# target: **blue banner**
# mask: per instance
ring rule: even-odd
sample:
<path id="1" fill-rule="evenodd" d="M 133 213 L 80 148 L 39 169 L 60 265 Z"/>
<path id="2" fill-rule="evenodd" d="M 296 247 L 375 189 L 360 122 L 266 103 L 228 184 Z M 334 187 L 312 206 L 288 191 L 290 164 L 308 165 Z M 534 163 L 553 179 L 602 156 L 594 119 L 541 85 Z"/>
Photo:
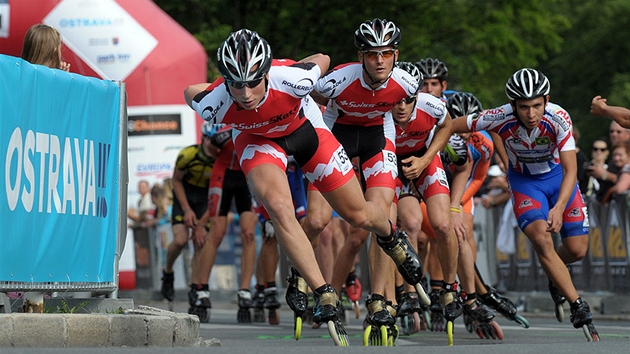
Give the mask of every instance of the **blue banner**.
<path id="1" fill-rule="evenodd" d="M 0 161 L 3 173 L 0 183 L 0 282 L 52 283 L 113 282 L 119 215 L 120 96 L 120 89 L 117 83 L 83 76 L 29 63 L 18 58 L 0 54 Z"/>

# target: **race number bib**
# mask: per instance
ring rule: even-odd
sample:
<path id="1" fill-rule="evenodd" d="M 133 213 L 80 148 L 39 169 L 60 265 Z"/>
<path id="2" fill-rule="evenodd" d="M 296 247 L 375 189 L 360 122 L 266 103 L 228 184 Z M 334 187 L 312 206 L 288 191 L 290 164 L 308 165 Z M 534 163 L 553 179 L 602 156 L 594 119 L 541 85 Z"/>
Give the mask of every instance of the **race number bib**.
<path id="1" fill-rule="evenodd" d="M 333 158 L 336 163 L 338 168 L 341 172 L 344 175 L 353 170 L 352 163 L 351 165 L 350 159 L 345 151 L 345 149 L 340 145 L 338 149 L 333 153 Z"/>

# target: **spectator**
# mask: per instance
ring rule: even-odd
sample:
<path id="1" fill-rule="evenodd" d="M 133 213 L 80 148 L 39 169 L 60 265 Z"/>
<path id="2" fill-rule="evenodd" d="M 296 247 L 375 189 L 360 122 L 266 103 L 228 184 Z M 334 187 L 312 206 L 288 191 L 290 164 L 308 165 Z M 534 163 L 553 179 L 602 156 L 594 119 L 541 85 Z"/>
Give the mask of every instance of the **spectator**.
<path id="1" fill-rule="evenodd" d="M 606 99 L 599 96 L 595 96 L 592 101 L 590 113 L 597 117 L 607 117 L 613 120 L 621 126 L 626 128 L 630 128 L 630 110 L 626 108 L 617 106 L 610 106 L 606 104 Z"/>
<path id="2" fill-rule="evenodd" d="M 588 164 L 586 171 L 588 178 L 585 192 L 585 196 L 589 197 L 598 195 L 601 188 L 601 184 L 603 181 L 594 177 L 591 171 L 600 169 L 606 171 L 608 168 L 607 161 L 609 154 L 608 144 L 605 138 L 598 138 L 592 142 L 591 156 L 591 160 Z M 611 183 L 608 188 L 612 185 Z"/>
<path id="3" fill-rule="evenodd" d="M 612 153 L 612 161 L 619 171 L 617 177 L 617 182 L 609 189 L 609 194 L 619 194 L 627 192 L 630 187 L 630 142 L 626 141 L 614 145 Z"/>
<path id="4" fill-rule="evenodd" d="M 596 196 L 598 201 L 603 201 L 608 194 L 608 190 L 617 182 L 618 169 L 612 161 L 608 161 L 607 168 L 593 166 L 589 170 L 589 174 L 600 181 L 600 189 Z M 617 122 L 614 121 L 610 123 L 609 136 L 610 146 L 614 146 L 621 142 L 630 141 L 630 130 L 621 127 Z"/>
<path id="5" fill-rule="evenodd" d="M 148 181 L 144 180 L 140 180 L 138 183 L 138 192 L 141 196 L 137 204 L 137 208 L 131 207 L 128 212 L 128 216 L 134 223 L 131 227 L 139 227 L 147 218 L 148 214 L 154 207 L 151 197 L 151 190 Z"/>
<path id="6" fill-rule="evenodd" d="M 32 64 L 44 65 L 53 68 L 63 70 L 69 73 L 70 64 L 62 60 L 62 45 L 61 36 L 57 30 L 49 26 L 42 24 L 35 24 L 29 28 L 24 38 L 22 50 L 22 59 L 29 61 Z"/>
<path id="7" fill-rule="evenodd" d="M 590 176 L 587 175 L 587 169 L 589 165 L 589 159 L 585 152 L 580 149 L 579 144 L 579 140 L 581 136 L 580 132 L 576 126 L 574 126 L 573 131 L 575 142 L 576 147 L 577 167 L 577 179 L 579 188 L 583 195 L 587 191 L 588 181 Z"/>

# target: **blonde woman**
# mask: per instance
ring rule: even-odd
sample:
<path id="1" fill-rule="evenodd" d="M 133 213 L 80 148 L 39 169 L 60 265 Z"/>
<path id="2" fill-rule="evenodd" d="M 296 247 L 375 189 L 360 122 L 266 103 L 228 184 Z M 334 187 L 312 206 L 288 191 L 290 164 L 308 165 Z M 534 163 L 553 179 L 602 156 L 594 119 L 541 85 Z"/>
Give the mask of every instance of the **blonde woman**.
<path id="1" fill-rule="evenodd" d="M 47 25 L 41 24 L 37 24 L 30 27 L 24 38 L 21 58 L 28 61 L 32 64 L 38 64 L 62 70 L 69 72 L 70 68 L 70 64 L 62 60 L 61 47 L 61 36 L 57 30 Z"/>

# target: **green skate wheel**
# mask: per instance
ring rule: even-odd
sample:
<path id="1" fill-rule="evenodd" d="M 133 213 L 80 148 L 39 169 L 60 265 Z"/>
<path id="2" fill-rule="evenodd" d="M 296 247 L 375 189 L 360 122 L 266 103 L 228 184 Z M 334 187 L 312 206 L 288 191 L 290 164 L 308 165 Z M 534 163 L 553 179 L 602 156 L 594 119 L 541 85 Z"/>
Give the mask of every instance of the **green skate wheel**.
<path id="1" fill-rule="evenodd" d="M 302 318 L 301 316 L 297 316 L 295 317 L 294 326 L 294 337 L 296 341 L 300 339 L 301 338 L 302 326 Z"/>
<path id="2" fill-rule="evenodd" d="M 380 345 L 383 346 L 387 346 L 389 342 L 388 341 L 388 330 L 386 326 L 380 326 Z"/>
<path id="3" fill-rule="evenodd" d="M 524 328 L 529 328 L 530 326 L 528 320 L 519 314 L 516 314 L 514 320 L 515 321 Z"/>
<path id="4" fill-rule="evenodd" d="M 453 346 L 453 322 L 451 321 L 447 321 L 446 330 L 447 334 L 448 346 Z"/>

